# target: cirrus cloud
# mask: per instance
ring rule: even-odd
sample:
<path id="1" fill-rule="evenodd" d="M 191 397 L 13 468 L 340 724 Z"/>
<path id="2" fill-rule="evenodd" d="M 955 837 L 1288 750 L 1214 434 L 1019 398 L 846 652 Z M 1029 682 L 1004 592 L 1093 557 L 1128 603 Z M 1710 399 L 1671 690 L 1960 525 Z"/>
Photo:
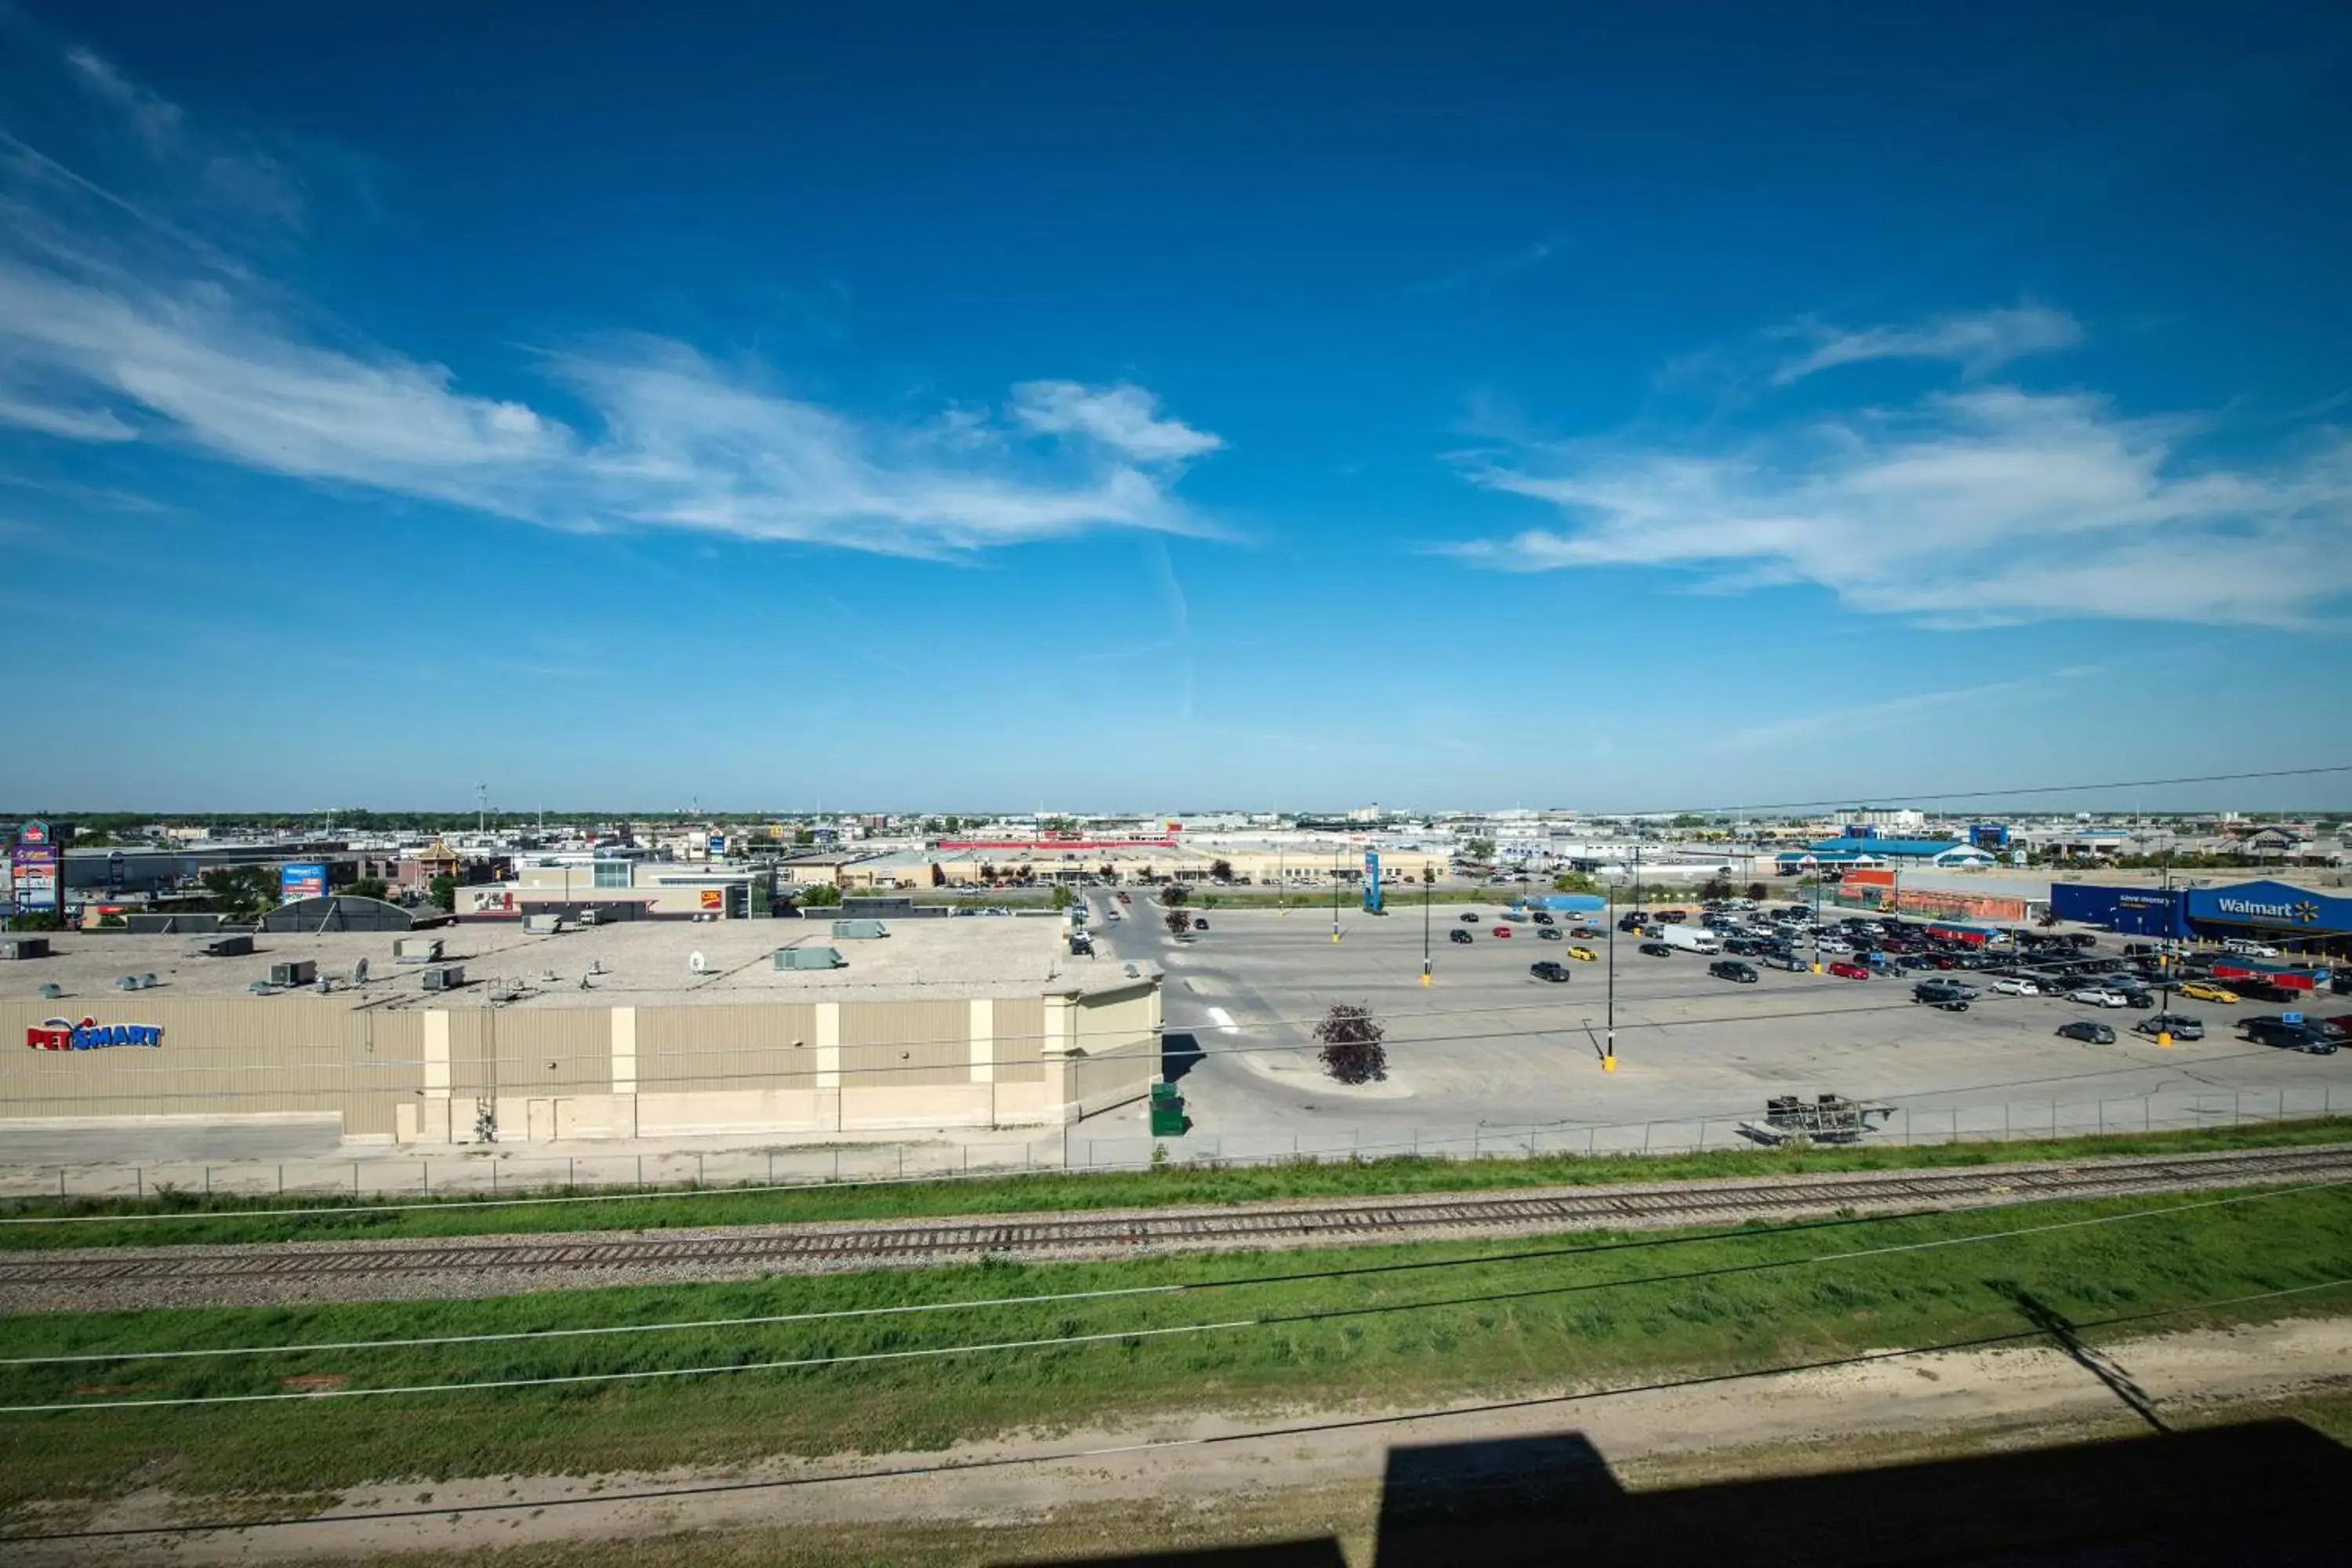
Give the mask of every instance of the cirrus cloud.
<path id="1" fill-rule="evenodd" d="M 2202 426 L 2191 418 L 2125 416 L 2102 396 L 1995 385 L 1930 395 L 1906 408 L 1868 410 L 1699 447 L 1622 439 L 1516 447 L 1464 460 L 1473 483 L 1558 507 L 1565 524 L 1438 547 L 1473 563 L 1513 572 L 1643 566 L 1684 571 L 1706 592 L 1806 584 L 1827 589 L 1850 606 L 1950 627 L 2081 617 L 2309 627 L 2352 591 L 2352 447 L 2339 432 L 2318 433 L 2291 456 L 2261 464 L 2196 464 L 2187 448 Z"/>

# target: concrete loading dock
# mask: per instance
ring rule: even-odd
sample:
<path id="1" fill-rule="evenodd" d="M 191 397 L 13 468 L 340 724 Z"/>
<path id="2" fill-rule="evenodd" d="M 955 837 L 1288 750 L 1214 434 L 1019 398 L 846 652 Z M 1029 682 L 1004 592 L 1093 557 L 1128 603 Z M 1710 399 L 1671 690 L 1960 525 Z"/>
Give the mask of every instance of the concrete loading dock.
<path id="1" fill-rule="evenodd" d="M 420 1144 L 746 1131 L 784 1135 L 874 1130 L 1050 1124 L 1144 1096 L 1157 1071 L 1158 979 L 1102 971 L 1108 984 L 1081 984 L 1065 970 L 1055 921 L 924 921 L 920 932 L 861 946 L 854 967 L 781 968 L 772 924 L 625 925 L 537 939 L 509 926 L 461 926 L 446 934 L 441 965 L 394 968 L 390 940 L 379 935 L 266 936 L 249 959 L 197 957 L 186 937 L 65 937 L 54 955 L 0 970 L 0 1024 L 12 1040 L 66 1023 L 140 1026 L 139 1047 L 11 1051 L 0 1057 L 0 1124 L 247 1122 L 331 1115 L 346 1138 Z M 309 965 L 314 983 L 257 995 L 251 988 L 281 966 Z M 121 973 L 156 973 L 159 985 L 130 995 L 114 988 Z M 455 973 L 455 983 L 428 991 L 425 977 Z"/>

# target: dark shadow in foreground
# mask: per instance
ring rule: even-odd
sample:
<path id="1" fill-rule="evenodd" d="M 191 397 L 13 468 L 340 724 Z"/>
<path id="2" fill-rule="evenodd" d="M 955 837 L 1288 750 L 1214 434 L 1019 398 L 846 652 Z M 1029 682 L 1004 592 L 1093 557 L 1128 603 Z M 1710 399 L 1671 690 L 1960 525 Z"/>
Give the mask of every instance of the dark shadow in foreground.
<path id="1" fill-rule="evenodd" d="M 2352 1561 L 2352 1451 L 2298 1422 L 2281 1420 L 1960 1458 L 1636 1493 L 1624 1490 L 1596 1449 L 1580 1434 L 1392 1448 L 1389 1454 L 1378 1531 L 1377 1568 L 1440 1568 L 1577 1562 L 1626 1568 L 1788 1564 L 1809 1568 L 1921 1563 L 2061 1565 L 2071 1568 L 2210 1568 L 2219 1563 L 2262 1563 L 2266 1568 L 2330 1568 Z M 1340 1563 L 1337 1542 L 1319 1540 L 1258 1547 L 1087 1559 L 1098 1563 L 1271 1568 Z"/>

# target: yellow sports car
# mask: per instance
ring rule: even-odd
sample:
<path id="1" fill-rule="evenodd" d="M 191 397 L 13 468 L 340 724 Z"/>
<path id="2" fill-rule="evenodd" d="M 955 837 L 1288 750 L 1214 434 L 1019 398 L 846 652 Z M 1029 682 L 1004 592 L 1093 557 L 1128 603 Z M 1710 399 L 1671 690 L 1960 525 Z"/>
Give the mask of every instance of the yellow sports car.
<path id="1" fill-rule="evenodd" d="M 1573 959 L 1587 962 L 1597 962 L 1598 956 L 1594 951 L 1585 946 L 1579 945 L 1567 948 L 1568 955 Z"/>
<path id="2" fill-rule="evenodd" d="M 2180 989 L 2182 994 L 2198 1000 L 2220 1004 L 2234 1004 L 2242 1000 L 2239 994 L 2221 985 L 2209 982 L 2198 981 L 2183 984 Z"/>

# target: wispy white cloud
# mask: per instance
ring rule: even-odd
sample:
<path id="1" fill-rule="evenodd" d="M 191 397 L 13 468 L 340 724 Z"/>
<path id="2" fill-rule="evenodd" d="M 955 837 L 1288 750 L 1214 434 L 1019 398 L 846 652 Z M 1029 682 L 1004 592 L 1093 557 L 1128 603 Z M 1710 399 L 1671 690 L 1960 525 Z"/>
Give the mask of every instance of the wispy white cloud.
<path id="1" fill-rule="evenodd" d="M 2352 444 L 2338 431 L 2314 436 L 2292 455 L 2261 465 L 2192 464 L 2184 449 L 2200 427 L 2193 419 L 2126 417 L 2101 396 L 1990 386 L 1929 396 L 1908 407 L 1822 419 L 1740 439 L 1690 446 L 1622 439 L 1492 450 L 1465 464 L 1474 483 L 1558 506 L 1568 524 L 1439 548 L 1475 563 L 1513 571 L 1638 566 L 1685 569 L 1697 587 L 1730 592 L 1791 583 L 1822 586 L 1853 607 L 1954 626 L 2068 617 L 2310 626 L 2352 589 Z"/>
<path id="2" fill-rule="evenodd" d="M 1795 323 L 1775 334 L 1811 344 L 1801 353 L 1780 363 L 1771 374 L 1772 384 L 1782 385 L 1838 366 L 1887 359 L 1934 360 L 1958 364 L 1969 377 L 1981 377 L 2022 356 L 2074 347 L 2084 337 L 2080 322 L 2064 311 L 2033 306 L 1943 314 L 1918 322 L 1847 330 L 1815 321 Z"/>
<path id="3" fill-rule="evenodd" d="M 1159 415 L 1157 399 L 1145 389 L 1128 384 L 1096 388 L 1070 381 L 1038 381 L 1014 386 L 1012 408 L 1013 418 L 1032 430 L 1053 435 L 1082 435 L 1133 459 L 1145 462 L 1172 461 L 1202 455 L 1223 447 L 1222 438 Z"/>
<path id="4" fill-rule="evenodd" d="M 1718 751 L 1778 748 L 1801 742 L 1896 730 L 1956 711 L 1981 711 L 1983 704 L 2008 700 L 2011 705 L 2058 698 L 2066 693 L 2065 683 L 2102 673 L 2102 666 L 2073 666 L 2046 676 L 1979 683 L 1965 687 L 1913 693 L 1895 698 L 1774 719 L 1727 732 L 1714 746 Z M 2006 710 L 1997 707 L 1990 711 L 1997 716 Z"/>
<path id="5" fill-rule="evenodd" d="M 1412 286 L 1412 292 L 1426 294 L 1450 293 L 1475 284 L 1496 281 L 1539 266 L 1565 251 L 1571 242 L 1564 236 L 1549 236 L 1507 254 L 1470 263 L 1453 271 Z"/>
<path id="6" fill-rule="evenodd" d="M 568 420 L 526 394 L 469 391 L 451 369 L 318 326 L 312 313 L 184 225 L 174 202 L 218 200 L 217 156 L 186 115 L 82 50 L 65 65 L 162 173 L 155 184 L 125 197 L 32 147 L 0 163 L 0 196 L 21 220 L 0 234 L 0 422 L 68 440 L 169 442 L 268 473 L 378 489 L 565 529 L 656 527 L 929 556 L 1110 527 L 1208 532 L 1172 494 L 1181 460 L 1218 449 L 1222 439 L 1163 414 L 1144 387 L 1045 380 L 1016 387 L 1003 416 L 958 407 L 911 424 L 858 417 L 794 395 L 762 364 L 715 359 L 677 342 L 618 333 L 534 356 L 530 368 L 572 398 Z"/>

